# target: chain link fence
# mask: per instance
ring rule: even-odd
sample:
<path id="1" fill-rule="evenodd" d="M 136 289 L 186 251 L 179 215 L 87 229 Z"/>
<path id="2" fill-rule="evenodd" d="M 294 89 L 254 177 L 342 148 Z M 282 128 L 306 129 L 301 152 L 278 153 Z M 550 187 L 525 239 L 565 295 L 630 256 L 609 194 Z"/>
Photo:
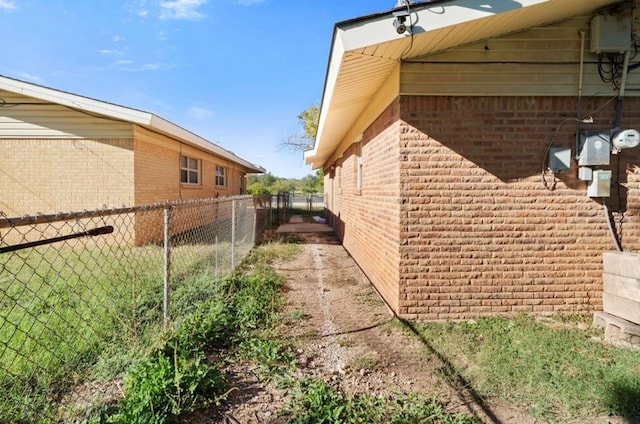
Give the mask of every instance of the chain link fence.
<path id="1" fill-rule="evenodd" d="M 131 350 L 139 349 L 150 334 L 161 332 L 172 317 L 172 296 L 182 297 L 182 304 L 197 303 L 199 299 L 190 299 L 189 285 L 197 278 L 206 278 L 215 292 L 216 282 L 230 273 L 272 224 L 271 197 L 239 196 L 141 207 L 0 219 L 0 422 L 45 422 L 66 421 L 64 417 L 73 415 L 69 408 L 88 408 L 92 403 L 104 404 L 121 395 L 121 386 L 107 382 L 114 371 L 122 368 Z"/>

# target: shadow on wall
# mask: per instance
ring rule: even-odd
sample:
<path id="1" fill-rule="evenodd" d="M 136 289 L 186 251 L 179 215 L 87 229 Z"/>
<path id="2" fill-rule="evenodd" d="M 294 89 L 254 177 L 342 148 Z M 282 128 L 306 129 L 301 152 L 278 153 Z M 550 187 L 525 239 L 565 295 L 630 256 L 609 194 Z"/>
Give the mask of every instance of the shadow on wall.
<path id="1" fill-rule="evenodd" d="M 542 169 L 547 169 L 547 146 L 571 148 L 572 154 L 571 168 L 565 173 L 556 173 L 547 177 L 573 190 L 586 191 L 587 183 L 578 179 L 578 165 L 574 159 L 576 148 L 576 129 L 586 130 L 585 123 L 580 127 L 574 122 L 561 123 L 572 118 L 570 111 L 554 112 L 555 99 L 539 99 L 532 97 L 507 99 L 496 97 L 459 98 L 450 97 L 435 99 L 401 100 L 406 123 L 412 128 L 408 131 L 420 132 L 425 147 L 429 147 L 429 162 L 438 166 L 438 159 L 444 166 L 460 164 L 452 157 L 446 157 L 453 152 L 505 183 L 510 183 L 533 178 L 541 178 Z M 619 212 L 626 210 L 627 189 L 623 186 L 627 181 L 627 173 L 637 171 L 635 164 L 640 163 L 640 149 L 623 150 L 619 155 L 611 155 L 611 165 L 598 167 L 612 170 L 611 195 L 607 201 L 611 210 Z M 587 129 L 611 129 L 615 120 L 615 109 L 599 112 L 594 118 L 596 125 Z M 583 99 L 583 110 L 596 110 L 601 107 L 603 100 L 599 98 Z M 480 174 L 470 171 L 470 179 L 477 181 Z M 462 163 L 462 167 L 473 167 L 473 165 Z"/>
<path id="2" fill-rule="evenodd" d="M 339 215 L 334 214 L 330 209 L 326 209 L 327 221 L 330 226 L 334 229 L 335 236 L 342 242 L 344 240 L 345 228 L 345 223 L 341 220 Z"/>

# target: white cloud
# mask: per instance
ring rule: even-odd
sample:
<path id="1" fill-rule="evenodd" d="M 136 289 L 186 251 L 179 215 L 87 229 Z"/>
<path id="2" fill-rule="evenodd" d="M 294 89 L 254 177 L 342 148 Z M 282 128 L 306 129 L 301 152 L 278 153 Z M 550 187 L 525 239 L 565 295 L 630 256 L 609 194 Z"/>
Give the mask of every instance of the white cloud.
<path id="1" fill-rule="evenodd" d="M 175 0 L 171 1 L 160 1 L 161 10 L 160 19 L 178 19 L 195 20 L 203 18 L 205 15 L 198 11 L 197 9 L 207 3 L 207 0 Z"/>
<path id="2" fill-rule="evenodd" d="M 38 76 L 24 72 L 17 72 L 17 78 L 25 81 L 29 81 L 33 82 L 37 84 L 43 84 L 44 80 L 44 79 Z"/>
<path id="3" fill-rule="evenodd" d="M 107 68 L 96 68 L 95 70 L 101 71 L 112 70 L 127 72 L 133 72 L 158 71 L 175 69 L 179 66 L 175 64 L 159 62 L 157 63 L 141 63 L 131 59 L 123 59 L 119 60 L 116 60 L 110 63 Z"/>
<path id="4" fill-rule="evenodd" d="M 147 6 L 147 0 L 129 0 L 125 2 L 124 7 L 130 14 L 139 17 L 143 19 L 147 18 L 149 14 L 149 10 Z"/>
<path id="5" fill-rule="evenodd" d="M 196 120 L 204 120 L 210 118 L 214 114 L 212 110 L 211 110 L 196 106 L 193 106 L 188 109 L 188 115 L 192 118 Z"/>
<path id="6" fill-rule="evenodd" d="M 264 3 L 267 0 L 237 0 L 237 3 L 244 6 L 248 6 L 256 4 Z"/>
<path id="7" fill-rule="evenodd" d="M 5 0 L 0 0 L 0 9 L 5 10 L 15 10 L 18 8 L 17 7 L 13 1 Z"/>

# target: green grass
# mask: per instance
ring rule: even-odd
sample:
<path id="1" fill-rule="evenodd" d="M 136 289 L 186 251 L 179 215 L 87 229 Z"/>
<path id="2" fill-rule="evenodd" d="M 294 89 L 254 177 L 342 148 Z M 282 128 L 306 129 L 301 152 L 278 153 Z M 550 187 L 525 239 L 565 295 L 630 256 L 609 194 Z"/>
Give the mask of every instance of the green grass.
<path id="1" fill-rule="evenodd" d="M 455 323 L 428 323 L 412 324 L 434 351 L 451 362 L 441 370 L 452 382 L 467 381 L 484 397 L 491 398 L 496 397 L 524 407 L 533 417 L 552 422 L 606 415 L 614 415 L 630 419 L 640 416 L 640 352 L 607 346 L 594 338 L 599 334 L 589 328 L 590 316 L 557 316 L 555 321 L 545 322 L 528 315 L 521 315 L 511 319 L 498 317 Z"/>
<path id="2" fill-rule="evenodd" d="M 0 387 L 4 388 L 0 400 L 0 421 L 45 422 L 46 417 L 55 416 L 56 403 L 68 390 L 81 382 L 94 379 L 109 380 L 121 375 L 140 353 L 155 343 L 162 328 L 163 249 L 158 246 L 130 247 L 102 247 L 82 251 L 69 248 L 55 249 L 46 247 L 0 256 Z M 217 271 L 210 264 L 215 263 L 228 269 L 227 259 L 221 257 L 213 246 L 199 245 L 196 253 L 191 246 L 175 247 L 172 252 L 172 314 L 178 317 L 188 313 L 194 306 L 216 293 Z M 218 247 L 228 256 L 223 247 Z"/>
<path id="3" fill-rule="evenodd" d="M 176 264 L 171 302 L 173 322 L 165 332 L 162 323 L 161 247 L 102 249 L 99 254 L 66 252 L 64 262 L 45 254 L 41 260 L 32 255 L 17 256 L 15 260 L 2 262 L 0 316 L 1 369 L 0 422 L 51 422 L 61 418 L 57 403 L 70 389 L 87 380 L 105 381 L 124 375 L 125 397 L 117 407 L 94 405 L 88 410 L 67 405 L 75 414 L 72 419 L 93 423 L 166 422 L 197 409 L 219 405 L 228 389 L 222 370 L 225 360 L 251 361 L 259 366 L 258 376 L 274 382 L 291 394 L 281 417 L 290 423 L 342 422 L 399 423 L 472 423 L 472 417 L 445 412 L 433 396 L 402 392 L 383 398 L 347 394 L 320 380 L 296 379 L 296 361 L 292 346 L 279 335 L 282 305 L 281 280 L 271 266 L 278 260 L 290 260 L 301 251 L 295 243 L 268 243 L 253 250 L 234 273 L 222 280 L 211 264 L 217 260 L 214 252 L 205 250 L 202 256 L 193 256 L 179 247 L 173 258 L 183 258 Z M 640 415 L 640 352 L 611 347 L 596 340 L 602 335 L 590 327 L 591 316 L 559 315 L 548 320 L 522 315 L 511 318 L 490 318 L 454 323 L 406 323 L 424 342 L 429 351 L 442 360 L 441 375 L 462 391 L 471 389 L 482 399 L 497 399 L 525 408 L 531 415 L 545 422 L 577 422 L 599 416 L 613 415 L 631 420 Z M 224 358 L 211 360 L 210 351 L 227 351 Z M 129 258 L 135 257 L 140 266 L 132 267 Z M 290 319 L 301 319 L 304 315 L 298 311 Z M 24 283 L 25 277 L 35 273 L 36 277 Z M 37 334 L 37 344 L 30 336 Z"/>

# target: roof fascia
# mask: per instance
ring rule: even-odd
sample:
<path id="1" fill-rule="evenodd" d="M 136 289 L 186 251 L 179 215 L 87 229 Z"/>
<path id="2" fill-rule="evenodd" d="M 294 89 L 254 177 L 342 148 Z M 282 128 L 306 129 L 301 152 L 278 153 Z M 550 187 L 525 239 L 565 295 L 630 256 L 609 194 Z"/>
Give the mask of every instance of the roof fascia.
<path id="1" fill-rule="evenodd" d="M 318 152 L 318 145 L 317 140 L 322 140 L 322 133 L 326 122 L 328 105 L 324 102 L 330 100 L 334 91 L 337 78 L 345 51 L 342 39 L 342 35 L 343 31 L 336 24 L 332 41 L 331 55 L 328 64 L 326 73 L 324 89 L 321 104 L 316 136 L 313 149 L 303 152 L 303 157 L 308 164 L 306 158 L 316 156 Z"/>
<path id="2" fill-rule="evenodd" d="M 14 93 L 62 105 L 73 109 L 127 122 L 140 125 L 163 134 L 183 141 L 243 166 L 252 172 L 263 173 L 267 170 L 249 162 L 195 134 L 188 131 L 183 128 L 153 114 L 146 112 L 97 100 L 82 96 L 3 76 L 0 76 L 0 88 Z"/>
<path id="3" fill-rule="evenodd" d="M 547 3 L 552 0 L 522 0 L 506 2 L 497 6 L 488 5 L 484 7 L 480 6 L 477 0 L 449 0 L 445 1 L 433 1 L 410 4 L 411 14 L 415 16 L 413 20 L 417 33 L 428 32 L 465 23 L 486 17 L 532 6 L 543 3 Z M 342 45 L 345 51 L 355 50 L 392 41 L 397 39 L 412 36 L 408 33 L 398 35 L 391 24 L 395 18 L 394 11 L 405 8 L 398 8 L 387 12 L 376 14 L 337 23 L 336 28 L 342 29 Z"/>
<path id="4" fill-rule="evenodd" d="M 0 88 L 15 93 L 66 106 L 73 109 L 98 114 L 112 118 L 143 125 L 149 125 L 152 119 L 152 114 L 138 110 L 117 105 L 42 86 L 2 76 L 0 76 Z"/>
<path id="5" fill-rule="evenodd" d="M 323 165 L 316 162 L 320 153 L 319 146 L 323 139 L 323 129 L 326 124 L 330 103 L 333 95 L 343 58 L 347 52 L 354 51 L 411 36 L 410 34 L 398 35 L 393 27 L 394 12 L 403 8 L 396 8 L 389 11 L 352 19 L 335 24 L 319 117 L 318 128 L 313 148 L 303 153 L 304 162 L 318 168 Z M 500 3 L 496 6 L 489 5 L 485 7 L 476 0 L 434 0 L 410 4 L 411 12 L 415 17 L 414 23 L 417 30 L 416 35 L 462 24 L 494 15 L 549 2 L 553 0 L 522 0 Z M 402 57 L 389 57 L 388 59 L 400 61 Z"/>
<path id="6" fill-rule="evenodd" d="M 181 127 L 155 115 L 152 115 L 152 119 L 148 127 L 163 134 L 179 139 L 193 146 L 210 152 L 220 157 L 236 163 L 243 166 L 249 170 L 258 173 L 263 173 L 267 171 L 263 168 L 253 164 L 237 156 L 233 153 Z"/>

